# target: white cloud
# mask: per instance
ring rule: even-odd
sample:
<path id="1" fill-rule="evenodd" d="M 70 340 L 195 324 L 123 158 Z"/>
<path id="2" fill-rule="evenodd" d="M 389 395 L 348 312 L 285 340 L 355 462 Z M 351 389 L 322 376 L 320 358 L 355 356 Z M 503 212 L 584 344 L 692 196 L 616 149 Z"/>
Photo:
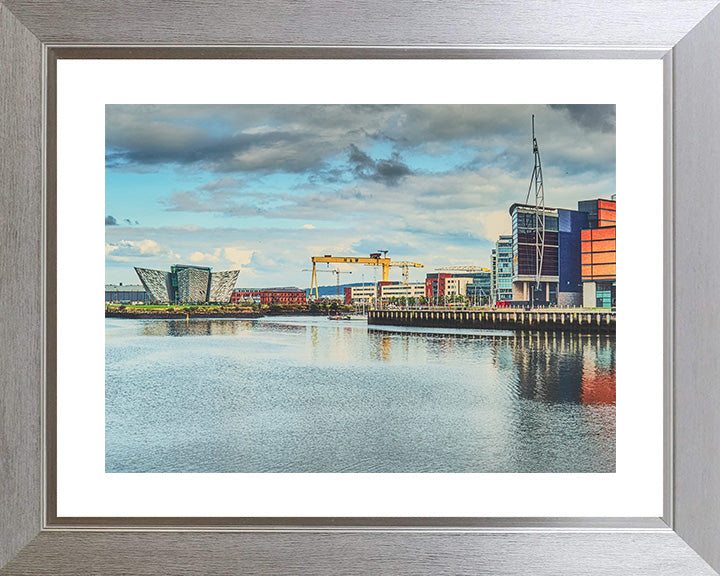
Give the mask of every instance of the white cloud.
<path id="1" fill-rule="evenodd" d="M 478 214 L 479 219 L 483 226 L 484 230 L 483 237 L 493 242 L 497 241 L 498 235 L 509 234 L 512 232 L 512 223 L 508 210 L 503 210 Z"/>
<path id="2" fill-rule="evenodd" d="M 212 254 L 206 254 L 198 251 L 194 252 L 189 256 L 189 260 L 194 263 L 198 263 L 205 262 L 203 263 L 214 262 L 218 262 L 220 259 L 220 254 L 221 250 L 219 249 Z"/>
<path id="3" fill-rule="evenodd" d="M 177 259 L 181 257 L 176 254 L 168 247 L 160 244 L 153 240 L 147 239 L 137 241 L 121 240 L 115 243 L 105 243 L 105 249 L 106 259 L 124 262 L 129 262 L 137 258 L 162 257 Z"/>
<path id="4" fill-rule="evenodd" d="M 222 249 L 223 258 L 232 265 L 233 269 L 240 269 L 249 264 L 252 258 L 254 251 L 244 249 L 240 247 L 226 247 Z"/>
<path id="5" fill-rule="evenodd" d="M 245 249 L 241 247 L 225 247 L 223 248 L 217 248 L 212 252 L 205 253 L 198 251 L 192 252 L 188 258 L 191 262 L 198 264 L 216 264 L 222 267 L 227 267 L 233 269 L 239 269 L 247 267 L 250 263 L 256 251 Z"/>

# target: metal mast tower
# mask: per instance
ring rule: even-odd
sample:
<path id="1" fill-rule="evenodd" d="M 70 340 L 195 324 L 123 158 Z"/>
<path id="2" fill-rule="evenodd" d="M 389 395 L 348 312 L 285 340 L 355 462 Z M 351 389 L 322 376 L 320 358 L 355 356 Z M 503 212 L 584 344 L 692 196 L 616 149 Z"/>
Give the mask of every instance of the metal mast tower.
<path id="1" fill-rule="evenodd" d="M 540 155 L 537 140 L 535 136 L 534 125 L 534 113 L 532 116 L 532 136 L 534 159 L 534 166 L 528 192 L 526 198 L 526 204 L 529 203 L 531 193 L 534 189 L 535 199 L 535 221 L 534 225 L 535 235 L 536 259 L 536 289 L 540 289 L 540 279 L 542 272 L 545 234 L 545 202 L 542 171 Z"/>

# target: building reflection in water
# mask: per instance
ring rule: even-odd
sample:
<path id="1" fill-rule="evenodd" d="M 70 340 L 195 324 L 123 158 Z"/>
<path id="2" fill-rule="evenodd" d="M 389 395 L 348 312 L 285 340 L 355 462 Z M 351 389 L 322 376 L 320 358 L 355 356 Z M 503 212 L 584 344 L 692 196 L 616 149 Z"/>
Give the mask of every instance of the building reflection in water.
<path id="1" fill-rule="evenodd" d="M 518 396 L 525 399 L 550 403 L 615 404 L 616 379 L 615 368 L 615 337 L 605 335 L 581 335 L 570 333 L 533 332 L 527 333 L 522 332 L 513 338 L 511 346 L 512 364 L 517 372 Z M 508 367 L 507 351 L 502 343 L 494 342 L 495 353 L 494 358 L 501 359 L 498 363 Z"/>
<path id="2" fill-rule="evenodd" d="M 506 380 L 512 388 L 512 394 L 518 398 L 551 404 L 572 403 L 591 405 L 615 405 L 616 391 L 615 352 L 615 337 L 606 335 L 583 335 L 561 332 L 504 332 L 493 335 L 485 332 L 475 334 L 461 333 L 441 333 L 368 329 L 378 359 L 385 361 L 396 360 L 398 345 L 405 350 L 423 345 L 427 357 L 446 358 L 452 360 L 454 356 L 469 347 L 479 353 L 489 348 L 493 368 L 511 377 Z"/>
<path id="3" fill-rule="evenodd" d="M 452 360 L 469 355 L 489 353 L 492 367 L 510 377 L 505 380 L 511 388 L 511 394 L 518 398 L 552 404 L 565 403 L 579 403 L 589 405 L 616 405 L 615 337 L 606 335 L 582 335 L 560 332 L 506 332 L 495 334 L 485 332 L 471 333 L 444 333 L 378 330 L 372 328 L 367 330 L 374 359 L 384 362 L 404 362 L 423 361 L 428 358 Z M 254 320 L 222 319 L 194 319 L 190 320 L 154 320 L 143 322 L 141 333 L 145 336 L 233 336 L 256 330 L 269 330 L 276 333 L 309 333 L 313 356 L 331 352 L 335 359 L 349 361 L 355 352 L 353 328 L 334 326 L 332 351 L 318 350 L 319 340 L 318 327 L 280 322 L 270 322 L 259 325 Z"/>
<path id="4" fill-rule="evenodd" d="M 141 332 L 143 336 L 230 336 L 253 330 L 255 322 L 248 320 L 226 319 L 194 319 L 190 320 L 150 320 L 143 323 Z"/>

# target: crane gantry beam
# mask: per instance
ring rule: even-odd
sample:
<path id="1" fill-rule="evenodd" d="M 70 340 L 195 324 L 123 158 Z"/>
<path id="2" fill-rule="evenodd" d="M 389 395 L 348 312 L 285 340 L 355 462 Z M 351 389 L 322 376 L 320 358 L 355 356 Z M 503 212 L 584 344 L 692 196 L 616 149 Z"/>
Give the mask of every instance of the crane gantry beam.
<path id="1" fill-rule="evenodd" d="M 492 271 L 488 268 L 473 266 L 449 266 L 443 267 L 436 268 L 436 270 L 455 271 L 478 272 L 482 271 L 483 272 L 488 272 Z"/>

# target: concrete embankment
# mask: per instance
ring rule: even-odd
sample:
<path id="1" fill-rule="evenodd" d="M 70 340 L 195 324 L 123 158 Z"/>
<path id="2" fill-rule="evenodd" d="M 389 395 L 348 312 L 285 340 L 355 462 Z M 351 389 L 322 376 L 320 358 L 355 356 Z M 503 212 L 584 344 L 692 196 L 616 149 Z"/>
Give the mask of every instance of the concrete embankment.
<path id="1" fill-rule="evenodd" d="M 467 310 L 410 309 L 406 310 L 373 310 L 368 313 L 368 325 L 388 325 L 420 327 L 470 328 L 485 329 L 566 331 L 582 333 L 603 333 L 614 334 L 616 326 L 616 313 L 609 311 L 548 309 L 527 311 L 518 309 L 498 310 Z"/>

